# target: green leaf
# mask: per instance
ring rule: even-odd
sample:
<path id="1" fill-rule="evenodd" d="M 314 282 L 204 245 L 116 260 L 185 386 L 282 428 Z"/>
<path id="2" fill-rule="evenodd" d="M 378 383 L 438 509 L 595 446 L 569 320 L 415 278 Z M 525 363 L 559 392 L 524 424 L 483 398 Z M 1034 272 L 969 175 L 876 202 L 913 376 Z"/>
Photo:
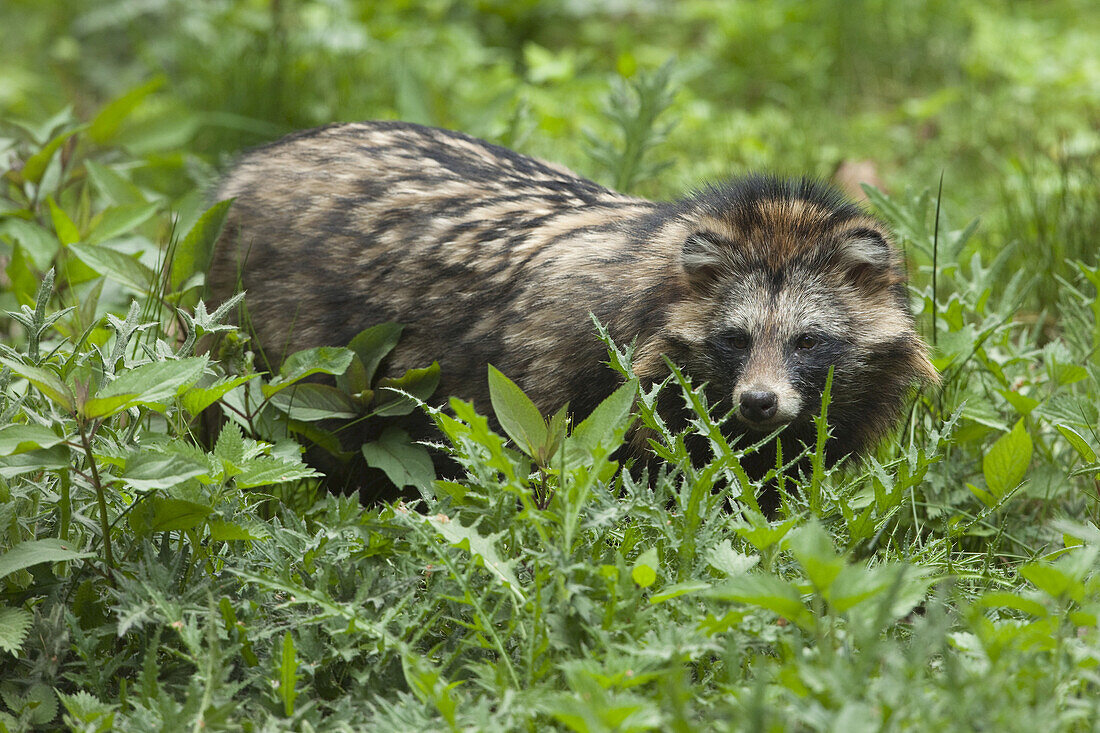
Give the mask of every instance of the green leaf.
<path id="1" fill-rule="evenodd" d="M 482 535 L 477 529 L 476 523 L 466 527 L 444 515 L 435 515 L 424 520 L 453 546 L 469 552 L 478 566 L 482 567 L 499 580 L 522 602 L 526 599 L 513 569 L 518 560 L 514 559 L 506 560 L 501 558 L 496 548 L 496 542 L 506 535 L 505 531 L 490 535 Z"/>
<path id="2" fill-rule="evenodd" d="M 7 479 L 19 475 L 46 470 L 67 468 L 70 464 L 71 456 L 70 447 L 63 445 L 59 445 L 44 449 L 36 449 L 0 458 L 0 477 Z"/>
<path id="3" fill-rule="evenodd" d="M 403 328 L 398 324 L 388 322 L 373 326 L 362 331 L 352 339 L 348 346 L 359 358 L 363 366 L 367 387 L 371 384 L 378 366 L 384 357 L 396 346 Z"/>
<path id="4" fill-rule="evenodd" d="M 411 486 L 424 491 L 429 489 L 435 477 L 435 470 L 430 455 L 425 447 L 415 444 L 404 430 L 391 426 L 386 428 L 378 440 L 363 445 L 361 450 L 368 464 L 383 471 L 392 482 L 400 488 Z"/>
<path id="5" fill-rule="evenodd" d="M 378 403 L 374 413 L 380 416 L 397 416 L 410 414 L 418 404 L 411 399 L 386 389 L 397 389 L 412 395 L 422 401 L 427 400 L 436 390 L 440 377 L 440 368 L 438 362 L 433 362 L 429 367 L 409 370 L 399 378 L 381 378 L 377 385 Z"/>
<path id="6" fill-rule="evenodd" d="M 566 459 L 571 462 L 589 460 L 602 444 L 606 456 L 619 446 L 606 443 L 619 432 L 622 436 L 628 426 L 627 417 L 630 413 L 637 392 L 638 384 L 637 380 L 631 380 L 621 386 L 597 406 L 590 415 L 574 428 L 566 443 Z"/>
<path id="7" fill-rule="evenodd" d="M 792 531 L 787 539 L 787 545 L 792 555 L 802 567 L 808 579 L 819 592 L 826 593 L 834 581 L 845 567 L 845 560 L 837 555 L 832 540 L 816 520 L 811 520 L 806 524 Z"/>
<path id="8" fill-rule="evenodd" d="M 171 488 L 191 478 L 209 473 L 211 469 L 208 462 L 198 460 L 197 456 L 181 453 L 152 451 L 147 449 L 137 451 L 128 458 L 122 477 L 124 482 L 132 488 L 141 491 Z"/>
<path id="9" fill-rule="evenodd" d="M 158 532 L 189 530 L 202 524 L 213 511 L 212 507 L 183 499 L 153 495 L 136 505 L 130 512 L 128 516 L 129 525 L 133 531 L 142 536 Z"/>
<path id="10" fill-rule="evenodd" d="M 56 136 L 42 148 L 28 158 L 22 170 L 22 175 L 25 180 L 37 184 L 40 180 L 50 162 L 57 151 L 68 139 L 81 130 L 83 126 L 63 132 Z"/>
<path id="11" fill-rule="evenodd" d="M 228 378 L 223 378 L 205 387 L 197 386 L 191 387 L 180 396 L 180 404 L 191 416 L 196 416 L 233 389 L 259 376 L 252 374 Z"/>
<path id="12" fill-rule="evenodd" d="M 23 609 L 4 606 L 0 606 L 0 649 L 18 655 L 33 620 L 32 615 Z"/>
<path id="13" fill-rule="evenodd" d="M 26 364 L 7 357 L 0 356 L 0 364 L 8 367 L 17 375 L 26 379 L 51 400 L 67 411 L 73 411 L 74 398 L 71 391 L 56 374 L 48 370 Z"/>
<path id="14" fill-rule="evenodd" d="M 88 131 L 91 139 L 98 144 L 102 145 L 110 142 L 115 138 L 122 123 L 146 97 L 164 85 L 166 78 L 162 76 L 156 76 L 150 80 L 129 90 L 103 107 L 90 124 Z"/>
<path id="15" fill-rule="evenodd" d="M 171 289 L 176 292 L 194 273 L 205 272 L 209 268 L 215 244 L 224 226 L 233 200 L 226 200 L 218 203 L 211 207 L 201 216 L 188 233 L 177 245 L 173 257 L 170 276 Z"/>
<path id="16" fill-rule="evenodd" d="M 249 522 L 247 526 L 241 523 L 218 520 L 210 520 L 208 524 L 211 539 L 218 541 L 261 541 L 269 538 L 270 534 L 263 522 L 257 521 Z"/>
<path id="17" fill-rule="evenodd" d="M 49 448 L 64 442 L 66 438 L 57 436 L 53 431 L 43 426 L 29 425 L 10 425 L 0 429 L 0 456 L 17 454 L 40 448 Z"/>
<path id="18" fill-rule="evenodd" d="M 488 370 L 488 381 L 491 401 L 494 412 L 501 426 L 517 447 L 531 457 L 536 457 L 538 448 L 547 440 L 547 426 L 539 410 L 518 386 L 490 364 Z"/>
<path id="19" fill-rule="evenodd" d="M 273 456 L 262 456 L 247 461 L 239 475 L 235 477 L 235 482 L 238 488 L 251 488 L 288 482 L 322 475 L 315 470 L 296 460 Z"/>
<path id="20" fill-rule="evenodd" d="M 207 356 L 148 363 L 123 372 L 118 378 L 99 391 L 94 399 L 89 400 L 83 407 L 83 414 L 90 418 L 106 417 L 137 405 L 154 407 L 171 400 L 183 389 L 198 380 L 202 375 L 207 363 Z"/>
<path id="21" fill-rule="evenodd" d="M 1027 613 L 1038 618 L 1044 618 L 1049 616 L 1049 611 L 1043 604 L 1031 598 L 1024 597 L 1015 593 L 1000 591 L 986 592 L 980 597 L 978 602 L 983 606 L 991 608 L 1009 608 Z"/>
<path id="22" fill-rule="evenodd" d="M 105 246 L 77 243 L 68 248 L 82 261 L 98 273 L 142 293 L 148 291 L 155 283 L 157 279 L 153 271 L 134 258 Z"/>
<path id="23" fill-rule="evenodd" d="M 263 395 L 268 398 L 308 376 L 319 373 L 334 375 L 342 374 L 347 368 L 353 357 L 353 352 L 348 349 L 339 347 L 316 347 L 294 353 L 287 358 L 280 369 L 280 375 L 262 387 Z"/>
<path id="24" fill-rule="evenodd" d="M 54 538 L 25 541 L 17 544 L 6 552 L 0 555 L 0 578 L 39 563 L 68 561 L 91 557 L 94 553 L 79 552 L 73 549 L 70 543 Z"/>
<path id="25" fill-rule="evenodd" d="M 729 577 L 736 577 L 746 573 L 758 564 L 760 556 L 742 554 L 733 549 L 731 540 L 725 539 L 712 549 L 707 558 L 710 566 Z"/>
<path id="26" fill-rule="evenodd" d="M 663 588 L 659 593 L 653 594 L 650 598 L 650 603 L 655 604 L 688 594 L 696 593 L 701 591 L 708 590 L 711 586 L 710 584 L 702 581 L 688 581 Z"/>
<path id="27" fill-rule="evenodd" d="M 298 383 L 292 388 L 273 394 L 269 400 L 272 405 L 293 420 L 311 422 L 334 418 L 349 419 L 354 418 L 360 413 L 356 404 L 344 393 L 332 386 L 314 383 Z"/>
<path id="28" fill-rule="evenodd" d="M 36 223 L 17 218 L 10 218 L 0 222 L 0 236 L 5 236 L 19 244 L 24 255 L 39 272 L 45 272 L 50 266 L 62 245 L 59 240 L 53 233 Z"/>
<path id="29" fill-rule="evenodd" d="M 146 198 L 139 188 L 114 169 L 89 160 L 85 162 L 85 167 L 98 190 L 113 202 L 117 206 L 146 203 Z"/>
<path id="30" fill-rule="evenodd" d="M 804 629 L 812 630 L 816 621 L 801 599 L 801 595 L 795 585 L 772 575 L 755 573 L 739 576 L 711 589 L 705 595 L 718 600 L 735 601 L 753 605 L 769 610 L 797 624 Z"/>
<path id="31" fill-rule="evenodd" d="M 983 460 L 982 466 L 987 486 L 995 497 L 1000 498 L 1020 484 L 1026 474 L 1033 452 L 1033 443 L 1025 428 L 1022 418 L 1015 425 L 1011 431 L 1001 436 L 988 450 Z"/>
<path id="32" fill-rule="evenodd" d="M 298 678 L 297 674 L 298 664 L 295 647 L 291 633 L 288 631 L 284 633 L 279 666 L 279 684 L 278 693 L 283 703 L 285 716 L 289 718 L 293 715 L 295 700 L 298 694 L 295 689 Z"/>
<path id="33" fill-rule="evenodd" d="M 95 733 L 101 733 L 113 730 L 114 712 L 115 705 L 102 702 L 88 692 L 82 690 L 73 694 L 57 693 L 69 714 L 64 718 L 71 730 L 91 731 Z"/>
<path id="34" fill-rule="evenodd" d="M 97 216 L 87 239 L 89 244 L 99 244 L 118 236 L 130 233 L 156 213 L 159 208 L 159 204 L 154 202 L 133 204 L 110 207 Z"/>
<path id="35" fill-rule="evenodd" d="M 656 581 L 658 569 L 660 565 L 656 547 L 651 547 L 641 554 L 636 560 L 633 565 L 631 573 L 632 580 L 641 588 L 646 588 L 651 586 Z"/>
<path id="36" fill-rule="evenodd" d="M 1086 440 L 1077 430 L 1070 426 L 1065 424 L 1059 424 L 1055 426 L 1066 439 L 1082 459 L 1087 463 L 1095 463 L 1097 460 L 1097 455 L 1093 449 Z"/>
<path id="37" fill-rule="evenodd" d="M 79 231 L 66 212 L 61 209 L 54 200 L 52 196 L 47 196 L 47 203 L 51 213 L 51 218 L 55 231 L 60 242 L 66 246 L 76 242 L 80 239 Z"/>

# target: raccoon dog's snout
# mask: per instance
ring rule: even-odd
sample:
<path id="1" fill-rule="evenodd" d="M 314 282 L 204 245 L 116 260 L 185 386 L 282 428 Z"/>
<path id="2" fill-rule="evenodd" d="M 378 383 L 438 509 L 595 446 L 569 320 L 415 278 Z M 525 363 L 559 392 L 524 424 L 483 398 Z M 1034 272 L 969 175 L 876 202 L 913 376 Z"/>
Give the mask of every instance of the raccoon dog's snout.
<path id="1" fill-rule="evenodd" d="M 776 393 L 771 391 L 756 390 L 743 392 L 740 398 L 740 413 L 746 420 L 757 423 L 771 420 L 776 414 L 778 406 L 778 399 Z"/>

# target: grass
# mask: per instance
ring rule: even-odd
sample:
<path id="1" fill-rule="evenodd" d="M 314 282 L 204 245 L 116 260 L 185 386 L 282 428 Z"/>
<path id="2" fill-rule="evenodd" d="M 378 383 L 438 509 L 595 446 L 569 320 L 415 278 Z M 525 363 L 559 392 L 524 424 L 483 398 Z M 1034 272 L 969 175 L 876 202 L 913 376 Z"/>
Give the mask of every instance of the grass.
<path id="1" fill-rule="evenodd" d="M 590 8 L 546 2 L 457 4 L 314 2 L 192 4 L 65 1 L 0 6 L 0 23 L 26 29 L 0 50 L 0 173 L 0 310 L 0 503 L 0 723 L 10 730 L 359 729 L 677 730 L 906 729 L 1094 730 L 1098 723 L 1100 493 L 1100 265 L 1097 261 L 1097 9 L 1068 0 L 1035 6 L 917 2 L 715 4 Z M 203 198 L 228 155 L 297 127 L 361 117 L 396 117 L 460 128 L 649 196 L 671 196 L 734 168 L 830 175 L 839 161 L 872 159 L 888 191 L 869 190 L 870 205 L 891 223 L 908 254 L 913 306 L 945 383 L 918 396 L 899 431 L 861 468 L 784 477 L 790 498 L 771 520 L 755 511 L 737 461 L 744 447 L 726 445 L 686 379 L 663 386 L 698 409 L 694 429 L 711 437 L 714 461 L 697 467 L 652 411 L 655 394 L 635 394 L 627 345 L 608 343 L 609 361 L 628 384 L 581 424 L 531 421 L 525 398 L 503 375 L 490 375 L 502 436 L 462 401 L 434 414 L 440 438 L 467 472 L 462 481 L 432 481 L 406 438 L 382 429 L 366 460 L 417 490 L 418 502 L 368 506 L 324 491 L 324 480 L 302 461 L 299 440 L 331 440 L 313 418 L 331 409 L 384 422 L 433 392 L 433 368 L 411 371 L 399 385 L 411 398 L 381 391 L 369 370 L 398 337 L 394 326 L 379 327 L 346 349 L 311 350 L 270 375 L 253 366 L 244 336 L 221 322 L 231 307 L 200 303 L 204 266 L 225 212 Z M 655 427 L 664 466 L 640 481 L 611 459 L 632 420 Z M 201 440 L 199 415 L 208 407 L 228 417 L 225 427 Z M 221 334 L 225 348 L 210 356 L 194 350 L 202 335 Z M 299 381 L 317 371 L 337 376 L 329 392 Z"/>

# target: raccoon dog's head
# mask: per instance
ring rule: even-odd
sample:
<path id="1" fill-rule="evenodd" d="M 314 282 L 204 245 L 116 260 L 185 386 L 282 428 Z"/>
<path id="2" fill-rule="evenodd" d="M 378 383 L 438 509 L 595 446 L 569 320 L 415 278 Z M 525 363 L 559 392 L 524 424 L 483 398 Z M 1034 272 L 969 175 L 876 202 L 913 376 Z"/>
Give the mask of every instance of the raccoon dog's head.
<path id="1" fill-rule="evenodd" d="M 845 453 L 860 453 L 894 424 L 908 390 L 916 382 L 936 382 L 938 378 L 915 328 L 908 302 L 903 264 L 884 225 L 826 185 L 812 181 L 753 177 L 709 189 L 682 203 L 680 220 L 688 232 L 682 242 L 680 264 L 689 294 L 669 324 L 696 381 L 707 380 L 711 396 L 736 409 L 736 419 L 743 432 L 765 433 L 787 424 L 795 436 L 808 435 L 831 367 L 834 371 L 830 417 L 837 442 Z"/>

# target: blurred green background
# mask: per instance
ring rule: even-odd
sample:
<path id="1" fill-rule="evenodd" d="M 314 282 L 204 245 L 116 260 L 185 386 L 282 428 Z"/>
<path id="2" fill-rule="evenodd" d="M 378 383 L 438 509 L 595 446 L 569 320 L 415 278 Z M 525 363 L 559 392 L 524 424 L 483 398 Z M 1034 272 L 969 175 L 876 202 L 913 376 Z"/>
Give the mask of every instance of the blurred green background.
<path id="1" fill-rule="evenodd" d="M 1096 204 L 1100 134 L 1100 4 L 1093 0 L 963 3 L 940 0 L 850 0 L 751 2 L 604 0 L 361 1 L 339 0 L 7 0 L 0 5 L 0 27 L 8 29 L 0 49 L 0 116 L 40 123 L 70 104 L 79 119 L 89 119 L 124 94 L 132 109 L 109 140 L 135 157 L 134 178 L 175 197 L 206 185 L 232 153 L 296 129 L 342 120 L 394 118 L 453 128 L 569 165 L 583 174 L 613 183 L 589 153 L 585 135 L 603 139 L 613 135 L 607 112 L 609 83 L 674 60 L 674 98 L 660 122 L 671 126 L 666 140 L 652 155 L 669 165 L 660 176 L 638 181 L 634 193 L 671 198 L 705 181 L 754 168 L 830 177 L 842 162 L 870 160 L 874 176 L 893 193 L 936 187 L 943 173 L 945 208 L 984 222 L 976 245 L 991 251 L 1019 239 L 1028 265 L 1058 273 L 1065 257 L 1094 261 L 1100 206 Z M 1053 291 L 1033 302 L 1037 309 L 1053 303 Z"/>

